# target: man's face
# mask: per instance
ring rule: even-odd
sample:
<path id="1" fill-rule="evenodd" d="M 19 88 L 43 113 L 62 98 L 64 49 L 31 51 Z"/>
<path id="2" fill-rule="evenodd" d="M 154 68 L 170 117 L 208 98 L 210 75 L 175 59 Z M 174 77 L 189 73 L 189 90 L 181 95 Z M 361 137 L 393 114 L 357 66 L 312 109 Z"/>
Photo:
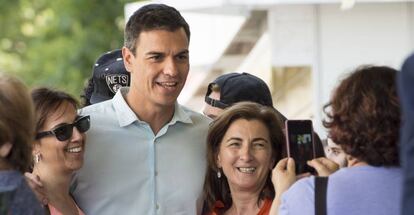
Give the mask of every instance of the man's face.
<path id="1" fill-rule="evenodd" d="M 212 119 L 214 119 L 220 115 L 224 110 L 217 107 L 214 107 L 206 103 L 205 103 L 203 111 L 203 114 L 208 117 Z M 211 99 L 220 100 L 220 93 L 213 90 L 209 96 Z"/>
<path id="2" fill-rule="evenodd" d="M 168 106 L 173 106 L 185 83 L 189 70 L 189 54 L 188 50 L 189 42 L 183 27 L 172 32 L 165 30 L 151 30 L 141 32 L 136 44 L 136 52 L 134 56 L 129 49 L 123 47 L 123 52 L 126 69 L 131 73 L 131 80 L 130 93 L 136 97 L 143 105 Z"/>
<path id="3" fill-rule="evenodd" d="M 327 143 L 327 158 L 328 158 L 336 163 L 341 167 L 339 168 L 347 167 L 346 153 L 345 153 L 339 145 L 335 144 L 332 140 L 328 138 Z"/>

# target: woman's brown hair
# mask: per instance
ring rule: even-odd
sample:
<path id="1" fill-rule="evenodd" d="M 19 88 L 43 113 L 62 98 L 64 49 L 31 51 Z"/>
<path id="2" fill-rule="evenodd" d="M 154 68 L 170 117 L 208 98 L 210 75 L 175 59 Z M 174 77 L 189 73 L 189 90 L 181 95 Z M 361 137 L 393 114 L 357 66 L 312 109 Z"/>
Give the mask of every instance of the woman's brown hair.
<path id="1" fill-rule="evenodd" d="M 336 144 L 340 145 L 345 152 L 350 155 L 373 166 L 399 166 L 398 139 L 400 124 L 400 105 L 396 90 L 396 70 L 385 66 L 365 66 L 357 69 L 341 82 L 335 91 L 331 100 L 324 108 L 327 118 L 322 124 L 329 130 L 329 135 Z"/>
<path id="2" fill-rule="evenodd" d="M 46 88 L 39 88 L 32 90 L 31 94 L 36 114 L 36 125 L 35 130 L 38 131 L 43 127 L 48 117 L 56 111 L 60 106 L 66 102 L 72 105 L 76 109 L 78 108 L 79 104 L 75 98 L 68 94 L 62 91 Z"/>
<path id="3" fill-rule="evenodd" d="M 10 76 L 0 74 L 0 146 L 8 142 L 12 144 L 12 149 L 4 161 L 13 168 L 23 173 L 24 172 L 28 171 L 31 161 L 31 143 L 34 137 L 34 116 L 33 107 L 27 87 L 19 80 Z"/>
<path id="4" fill-rule="evenodd" d="M 240 102 L 226 109 L 210 126 L 207 138 L 207 158 L 208 166 L 206 172 L 206 177 L 204 185 L 204 191 L 209 211 L 213 210 L 216 201 L 221 201 L 224 205 L 223 211 L 225 211 L 233 204 L 227 179 L 223 174 L 221 178 L 217 178 L 217 173 L 219 169 L 216 162 L 219 151 L 220 145 L 225 134 L 228 129 L 233 122 L 238 119 L 254 120 L 258 120 L 266 126 L 269 132 L 272 150 L 272 154 L 275 164 L 281 159 L 282 159 L 283 153 L 284 134 L 281 125 L 281 121 L 278 117 L 277 113 L 271 108 L 263 106 L 259 104 L 251 102 Z M 274 188 L 271 179 L 271 172 L 269 169 L 269 173 L 261 193 L 259 197 L 258 201 L 267 198 L 273 199 L 275 195 Z"/>

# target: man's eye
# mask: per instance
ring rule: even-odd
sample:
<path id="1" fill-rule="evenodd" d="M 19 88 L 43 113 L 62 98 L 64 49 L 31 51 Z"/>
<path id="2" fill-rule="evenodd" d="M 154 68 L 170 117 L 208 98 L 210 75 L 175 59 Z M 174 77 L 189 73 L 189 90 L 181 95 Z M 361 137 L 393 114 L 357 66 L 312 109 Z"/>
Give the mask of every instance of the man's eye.
<path id="1" fill-rule="evenodd" d="M 181 60 L 187 60 L 188 59 L 188 55 L 184 54 L 182 55 L 177 56 L 178 59 Z"/>
<path id="2" fill-rule="evenodd" d="M 162 59 L 162 56 L 160 55 L 154 55 L 150 56 L 150 59 L 153 60 L 157 61 Z"/>

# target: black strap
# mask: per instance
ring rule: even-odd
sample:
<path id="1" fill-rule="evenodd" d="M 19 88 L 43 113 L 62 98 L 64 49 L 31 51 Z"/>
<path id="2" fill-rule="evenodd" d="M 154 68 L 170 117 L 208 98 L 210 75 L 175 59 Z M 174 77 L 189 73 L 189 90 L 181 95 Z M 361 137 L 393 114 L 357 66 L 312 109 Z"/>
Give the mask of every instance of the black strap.
<path id="1" fill-rule="evenodd" d="M 315 177 L 315 215 L 327 215 L 327 190 L 328 177 Z"/>
<path id="2" fill-rule="evenodd" d="M 230 106 L 218 100 L 210 98 L 209 96 L 205 96 L 205 102 L 210 105 L 214 107 L 217 107 L 221 109 L 225 109 L 226 108 Z"/>

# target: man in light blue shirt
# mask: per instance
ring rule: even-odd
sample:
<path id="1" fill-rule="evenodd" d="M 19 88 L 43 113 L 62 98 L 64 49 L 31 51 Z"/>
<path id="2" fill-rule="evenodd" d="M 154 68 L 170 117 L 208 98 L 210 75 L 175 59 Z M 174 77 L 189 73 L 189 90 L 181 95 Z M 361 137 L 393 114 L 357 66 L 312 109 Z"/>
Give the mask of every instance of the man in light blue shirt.
<path id="1" fill-rule="evenodd" d="M 188 24 L 176 9 L 165 5 L 154 4 L 143 7 L 135 12 L 128 21 L 125 31 L 125 45 L 122 50 L 125 67 L 131 73 L 131 84 L 129 88 L 121 88 L 113 99 L 81 109 L 81 114 L 91 115 L 91 128 L 88 133 L 84 166 L 74 177 L 74 188 L 71 192 L 78 204 L 86 214 L 112 215 L 121 214 L 200 214 L 202 204 L 202 190 L 206 165 L 205 156 L 205 140 L 209 122 L 207 118 L 178 104 L 176 100 L 184 85 L 189 71 L 189 54 L 188 50 L 190 35 Z"/>

